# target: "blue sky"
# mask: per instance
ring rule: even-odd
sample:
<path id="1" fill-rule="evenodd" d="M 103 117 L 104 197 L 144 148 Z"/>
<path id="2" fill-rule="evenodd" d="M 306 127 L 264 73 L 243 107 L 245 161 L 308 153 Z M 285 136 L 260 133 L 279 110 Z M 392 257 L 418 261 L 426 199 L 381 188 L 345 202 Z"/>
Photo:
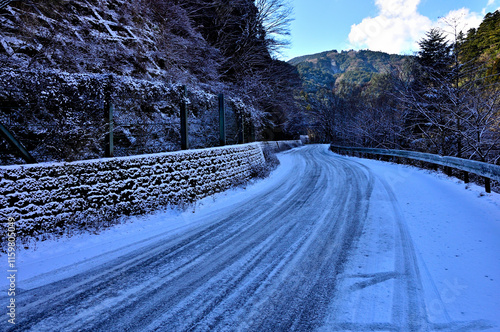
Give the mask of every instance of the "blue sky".
<path id="1" fill-rule="evenodd" d="M 418 50 L 417 43 L 431 27 L 441 26 L 445 30 L 449 28 L 439 18 L 459 18 L 461 30 L 466 31 L 470 28 L 478 26 L 485 14 L 500 8 L 500 0 L 289 0 L 294 9 L 294 20 L 291 26 L 291 47 L 283 52 L 286 60 L 297 56 L 330 50 L 367 49 L 399 54 L 411 54 Z"/>

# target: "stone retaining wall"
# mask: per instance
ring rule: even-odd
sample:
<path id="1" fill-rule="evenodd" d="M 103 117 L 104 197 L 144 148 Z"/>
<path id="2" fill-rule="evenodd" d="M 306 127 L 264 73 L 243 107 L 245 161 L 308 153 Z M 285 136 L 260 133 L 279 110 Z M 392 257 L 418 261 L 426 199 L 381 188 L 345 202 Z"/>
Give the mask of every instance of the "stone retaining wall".
<path id="1" fill-rule="evenodd" d="M 287 141 L 269 141 L 261 142 L 261 145 L 268 148 L 273 152 L 275 153 L 288 150 L 297 147 L 304 145 L 302 144 L 304 143 L 300 140 L 289 140 Z"/>
<path id="2" fill-rule="evenodd" d="M 139 214 L 170 205 L 176 205 L 191 202 L 227 189 L 236 183 L 248 179 L 251 175 L 253 167 L 262 166 L 265 162 L 260 142 L 242 145 L 140 156 L 92 160 L 68 163 L 58 163 L 0 167 L 0 222 L 2 243 L 5 238 L 8 218 L 16 219 L 17 236 L 32 235 L 48 232 L 61 232 L 69 226 L 83 226 L 101 219 L 111 218 L 121 215 Z"/>

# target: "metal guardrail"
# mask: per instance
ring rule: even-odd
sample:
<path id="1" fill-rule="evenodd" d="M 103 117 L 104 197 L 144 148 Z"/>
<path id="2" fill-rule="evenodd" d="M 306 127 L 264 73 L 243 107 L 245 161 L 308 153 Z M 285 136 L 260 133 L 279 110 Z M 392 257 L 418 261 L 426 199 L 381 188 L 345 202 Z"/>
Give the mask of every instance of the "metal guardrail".
<path id="1" fill-rule="evenodd" d="M 490 184 L 490 179 L 500 182 L 500 166 L 483 162 L 446 156 L 441 156 L 432 154 L 401 150 L 382 149 L 355 147 L 343 147 L 332 145 L 331 144 L 330 149 L 335 152 L 348 152 L 389 156 L 411 159 L 453 168 L 479 175 L 485 178 L 485 185 L 487 193 L 491 191 Z"/>

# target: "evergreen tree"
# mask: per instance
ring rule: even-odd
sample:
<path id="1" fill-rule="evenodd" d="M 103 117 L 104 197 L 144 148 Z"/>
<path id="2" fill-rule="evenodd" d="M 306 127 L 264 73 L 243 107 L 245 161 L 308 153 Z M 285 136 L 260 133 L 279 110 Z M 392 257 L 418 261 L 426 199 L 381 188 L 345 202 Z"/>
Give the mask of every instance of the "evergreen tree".
<path id="1" fill-rule="evenodd" d="M 462 63 L 467 65 L 472 68 L 483 67 L 483 70 L 477 72 L 488 78 L 487 81 L 492 82 L 500 82 L 500 11 L 495 12 L 487 14 L 478 29 L 470 29 L 466 36 L 460 44 L 460 59 Z"/>
<path id="2" fill-rule="evenodd" d="M 418 53 L 417 62 L 423 67 L 423 71 L 427 73 L 428 77 L 440 80 L 444 78 L 448 74 L 450 66 L 453 64 L 452 47 L 447 41 L 443 32 L 437 29 L 431 29 L 426 35 L 424 39 L 419 42 L 420 50 Z"/>
<path id="3" fill-rule="evenodd" d="M 455 63 L 453 55 L 453 46 L 447 41 L 443 31 L 436 29 L 431 29 L 419 43 L 421 50 L 417 53 L 412 71 L 414 79 L 408 88 L 406 101 L 409 105 L 411 110 L 409 120 L 410 125 L 415 136 L 425 137 L 423 150 L 444 155 L 452 155 L 456 139 L 453 135 L 454 120 L 449 111 L 447 106 L 451 101 L 447 92 L 454 89 L 455 79 Z"/>

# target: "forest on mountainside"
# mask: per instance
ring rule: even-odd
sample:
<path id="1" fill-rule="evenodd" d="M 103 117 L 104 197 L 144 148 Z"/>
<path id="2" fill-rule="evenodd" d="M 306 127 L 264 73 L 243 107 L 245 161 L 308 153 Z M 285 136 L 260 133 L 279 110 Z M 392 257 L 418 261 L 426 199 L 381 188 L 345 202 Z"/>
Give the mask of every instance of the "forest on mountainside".
<path id="1" fill-rule="evenodd" d="M 105 111 L 111 101 L 114 105 L 114 119 L 115 155 L 161 152 L 180 149 L 180 125 L 179 110 L 182 100 L 188 105 L 190 147 L 197 148 L 219 145 L 218 118 L 218 94 L 225 93 L 228 144 L 238 142 L 238 128 L 243 128 L 246 141 L 252 136 L 258 139 L 292 138 L 285 125 L 291 114 L 297 113 L 293 90 L 300 82 L 296 69 L 287 63 L 277 60 L 276 53 L 286 41 L 290 9 L 284 0 L 140 0 L 136 1 L 106 0 L 95 2 L 83 0 L 41 0 L 36 2 L 15 1 L 0 10 L 0 120 L 26 147 L 38 161 L 73 160 L 103 157 L 107 125 Z M 1 162 L 6 164 L 23 162 L 15 157 L 7 142 L 0 138 Z M 183 96 L 183 86 L 187 86 L 187 96 Z"/>
<path id="2" fill-rule="evenodd" d="M 292 119 L 291 126 L 308 128 L 310 136 L 317 142 L 332 142 L 339 145 L 403 149 L 460 157 L 500 164 L 500 13 L 497 11 L 486 15 L 481 25 L 477 28 L 451 36 L 442 30 L 432 29 L 420 42 L 420 50 L 416 55 L 385 62 L 386 67 L 378 71 L 367 70 L 369 62 L 362 60 L 361 55 L 370 51 L 352 52 L 351 58 L 361 62 L 364 69 L 354 68 L 354 80 L 337 79 L 331 74 L 334 60 L 328 63 L 328 53 L 300 58 L 293 61 L 304 80 L 302 87 L 296 91 L 296 98 L 306 111 Z"/>
<path id="3" fill-rule="evenodd" d="M 493 13 L 489 13 L 485 16 L 483 21 L 477 29 L 470 29 L 465 36 L 462 32 L 458 37 L 458 55 L 462 64 L 469 65 L 473 68 L 479 64 L 482 65 L 483 72 L 482 76 L 486 77 L 488 82 L 500 82 L 500 10 Z"/>
<path id="4" fill-rule="evenodd" d="M 354 50 L 338 52 L 334 50 L 316 54 L 303 56 L 292 59 L 287 62 L 296 66 L 303 81 L 303 88 L 309 92 L 314 92 L 322 88 L 333 88 L 343 82 L 349 84 L 353 84 L 360 85 L 369 83 L 372 78 L 376 77 L 380 74 L 390 71 L 392 67 L 397 66 L 402 64 L 406 56 L 377 52 L 368 50 L 354 51 Z"/>

